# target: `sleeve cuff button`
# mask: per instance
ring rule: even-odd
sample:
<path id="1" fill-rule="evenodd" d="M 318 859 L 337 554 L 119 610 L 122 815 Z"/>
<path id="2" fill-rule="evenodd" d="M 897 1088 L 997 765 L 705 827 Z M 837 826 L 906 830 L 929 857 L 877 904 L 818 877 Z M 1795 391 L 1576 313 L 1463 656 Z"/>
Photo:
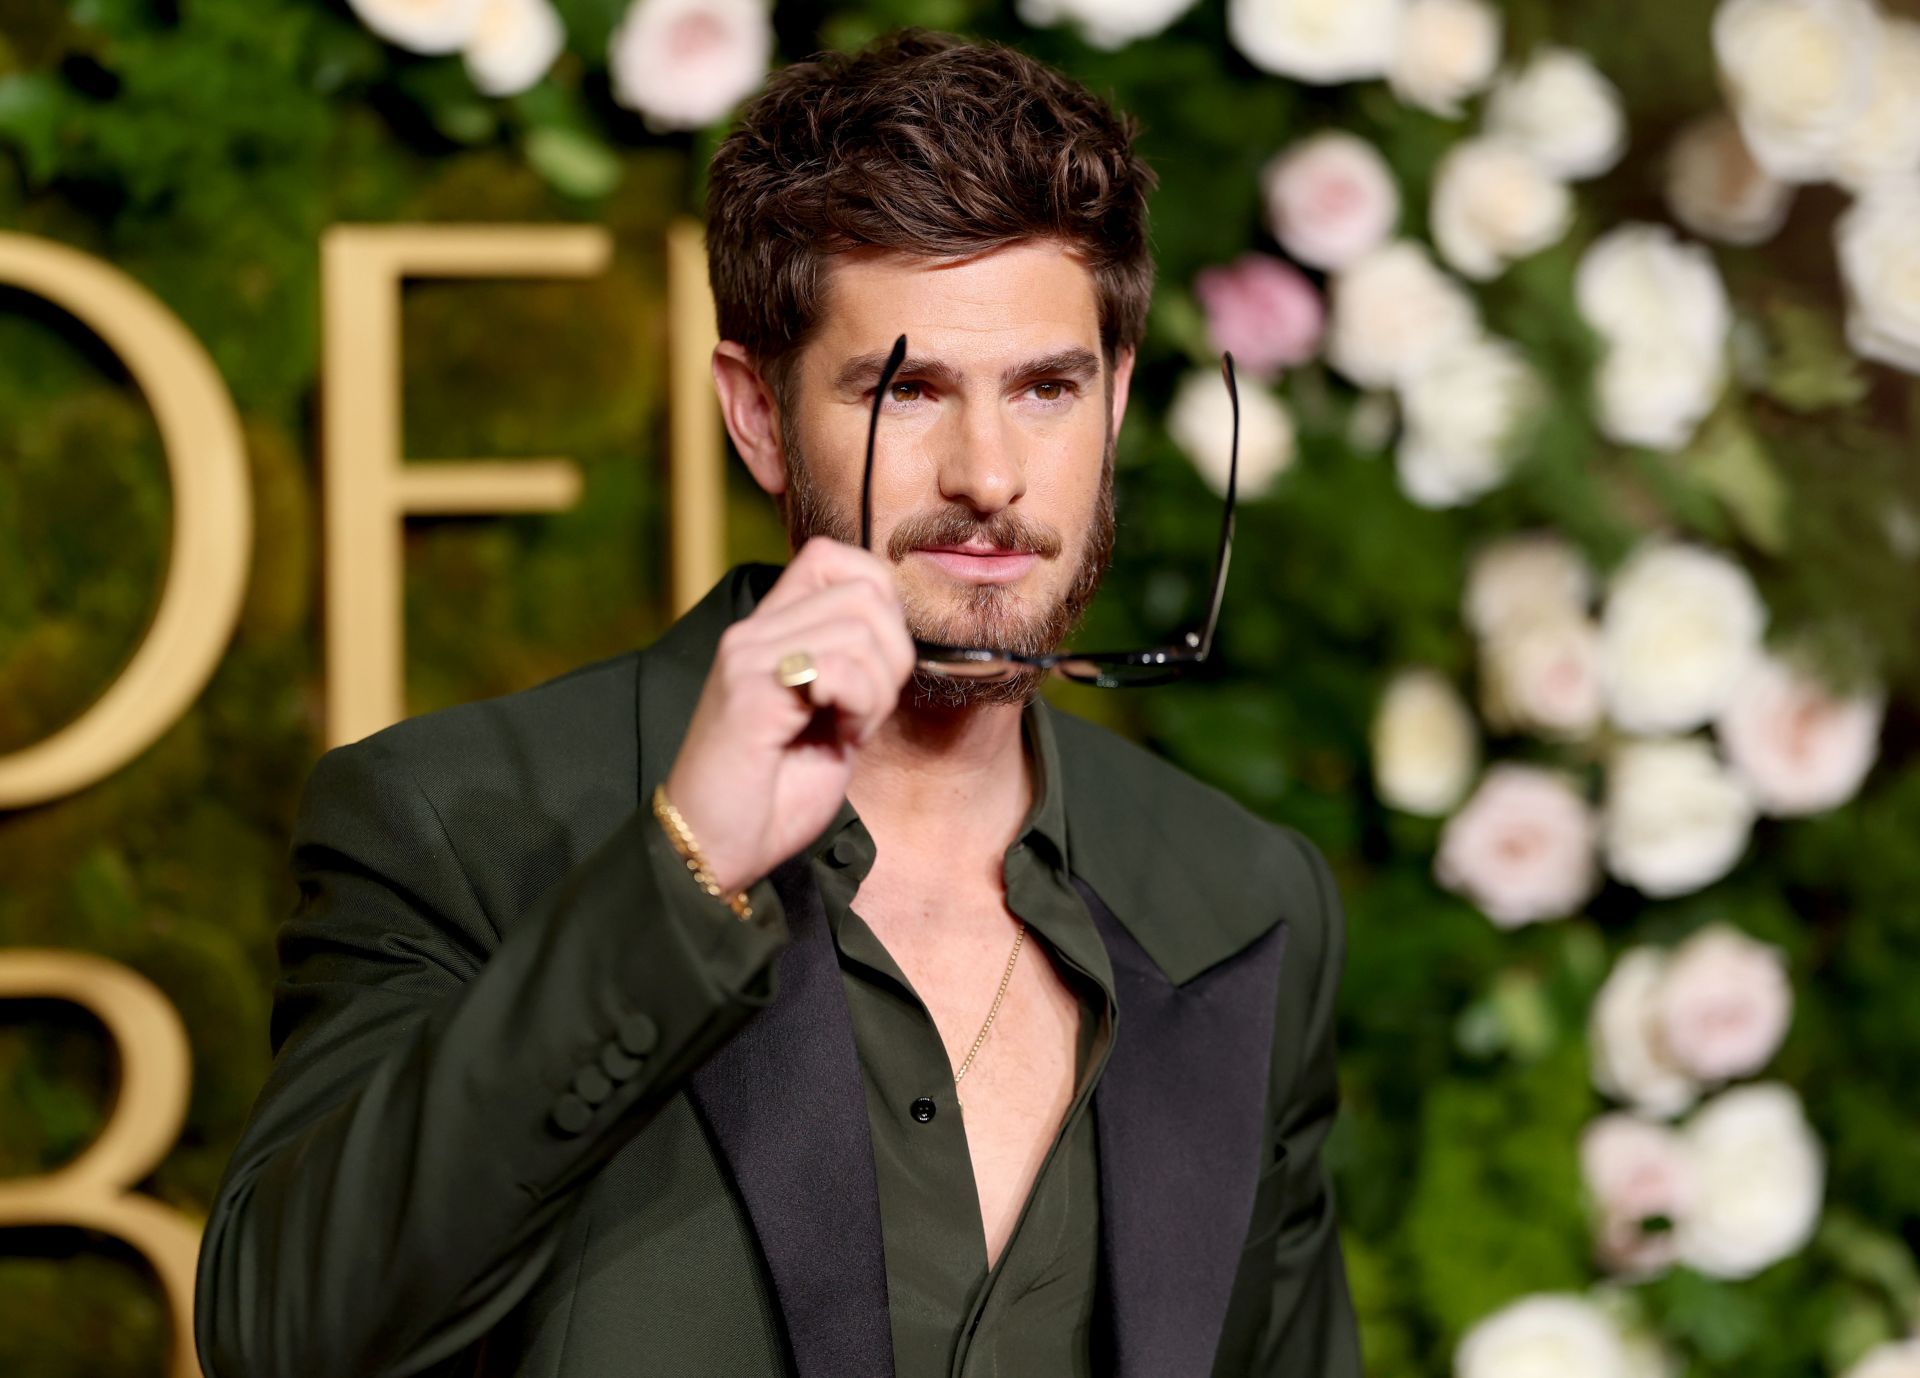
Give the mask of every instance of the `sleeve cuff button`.
<path id="1" fill-rule="evenodd" d="M 552 1109 L 551 1116 L 553 1124 L 564 1135 L 571 1137 L 582 1133 L 593 1118 L 592 1108 L 580 1096 L 568 1092 L 559 1098 Z"/>
<path id="2" fill-rule="evenodd" d="M 622 1018 L 617 1027 L 617 1037 L 620 1045 L 630 1056 L 641 1057 L 652 1051 L 658 1040 L 658 1030 L 653 1020 L 643 1013 L 635 1012 Z"/>
<path id="3" fill-rule="evenodd" d="M 612 1081 L 597 1065 L 589 1064 L 577 1071 L 573 1081 L 573 1091 L 590 1106 L 597 1106 L 607 1099 L 612 1089 Z"/>

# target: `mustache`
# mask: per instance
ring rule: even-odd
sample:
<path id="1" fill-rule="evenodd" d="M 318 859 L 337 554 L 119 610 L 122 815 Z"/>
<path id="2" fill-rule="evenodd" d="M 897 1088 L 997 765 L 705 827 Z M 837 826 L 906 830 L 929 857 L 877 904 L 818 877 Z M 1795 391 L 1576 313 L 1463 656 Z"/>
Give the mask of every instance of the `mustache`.
<path id="1" fill-rule="evenodd" d="M 1058 530 L 1007 507 L 983 520 L 964 506 L 955 504 L 902 519 L 890 534 L 887 543 L 889 557 L 897 563 L 912 551 L 930 546 L 960 545 L 976 541 L 999 549 L 1056 558 L 1065 545 Z"/>

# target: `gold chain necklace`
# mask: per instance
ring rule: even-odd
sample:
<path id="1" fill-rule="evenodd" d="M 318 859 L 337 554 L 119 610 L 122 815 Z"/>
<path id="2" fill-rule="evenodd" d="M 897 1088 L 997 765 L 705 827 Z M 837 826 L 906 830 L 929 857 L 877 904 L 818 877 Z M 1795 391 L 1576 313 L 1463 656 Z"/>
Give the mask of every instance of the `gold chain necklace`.
<path id="1" fill-rule="evenodd" d="M 1003 976 L 988 1015 L 968 1054 L 954 1077 L 956 1089 L 956 1102 L 964 1112 L 964 1103 L 959 1096 L 958 1085 L 973 1061 L 993 1022 L 1007 988 L 1025 936 L 1026 924 L 1017 920 L 1019 930 Z"/>

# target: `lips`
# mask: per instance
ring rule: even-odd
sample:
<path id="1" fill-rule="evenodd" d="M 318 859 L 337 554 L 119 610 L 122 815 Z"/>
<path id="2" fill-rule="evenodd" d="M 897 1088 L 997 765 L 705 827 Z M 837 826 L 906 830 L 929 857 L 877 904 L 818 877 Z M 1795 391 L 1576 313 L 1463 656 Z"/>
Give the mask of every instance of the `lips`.
<path id="1" fill-rule="evenodd" d="M 922 547 L 913 553 L 923 555 L 948 574 L 972 583 L 1007 583 L 1018 579 L 1030 569 L 1037 557 L 1033 552 L 998 548 L 993 546 L 966 544 Z"/>

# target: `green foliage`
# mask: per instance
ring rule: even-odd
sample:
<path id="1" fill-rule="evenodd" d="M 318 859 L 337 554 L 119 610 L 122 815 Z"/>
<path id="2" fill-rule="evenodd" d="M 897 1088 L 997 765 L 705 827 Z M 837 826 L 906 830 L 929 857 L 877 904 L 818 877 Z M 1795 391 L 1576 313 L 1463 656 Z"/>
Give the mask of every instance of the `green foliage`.
<path id="1" fill-rule="evenodd" d="M 1584 1046 L 1567 1042 L 1556 1056 L 1481 1077 L 1457 1077 L 1434 1087 L 1425 1100 L 1417 1131 L 1424 1148 L 1404 1219 L 1417 1293 L 1448 1349 L 1473 1322 L 1515 1298 L 1536 1291 L 1580 1290 L 1588 1280 L 1589 1239 L 1572 1145 L 1596 1106 L 1586 1083 Z"/>

